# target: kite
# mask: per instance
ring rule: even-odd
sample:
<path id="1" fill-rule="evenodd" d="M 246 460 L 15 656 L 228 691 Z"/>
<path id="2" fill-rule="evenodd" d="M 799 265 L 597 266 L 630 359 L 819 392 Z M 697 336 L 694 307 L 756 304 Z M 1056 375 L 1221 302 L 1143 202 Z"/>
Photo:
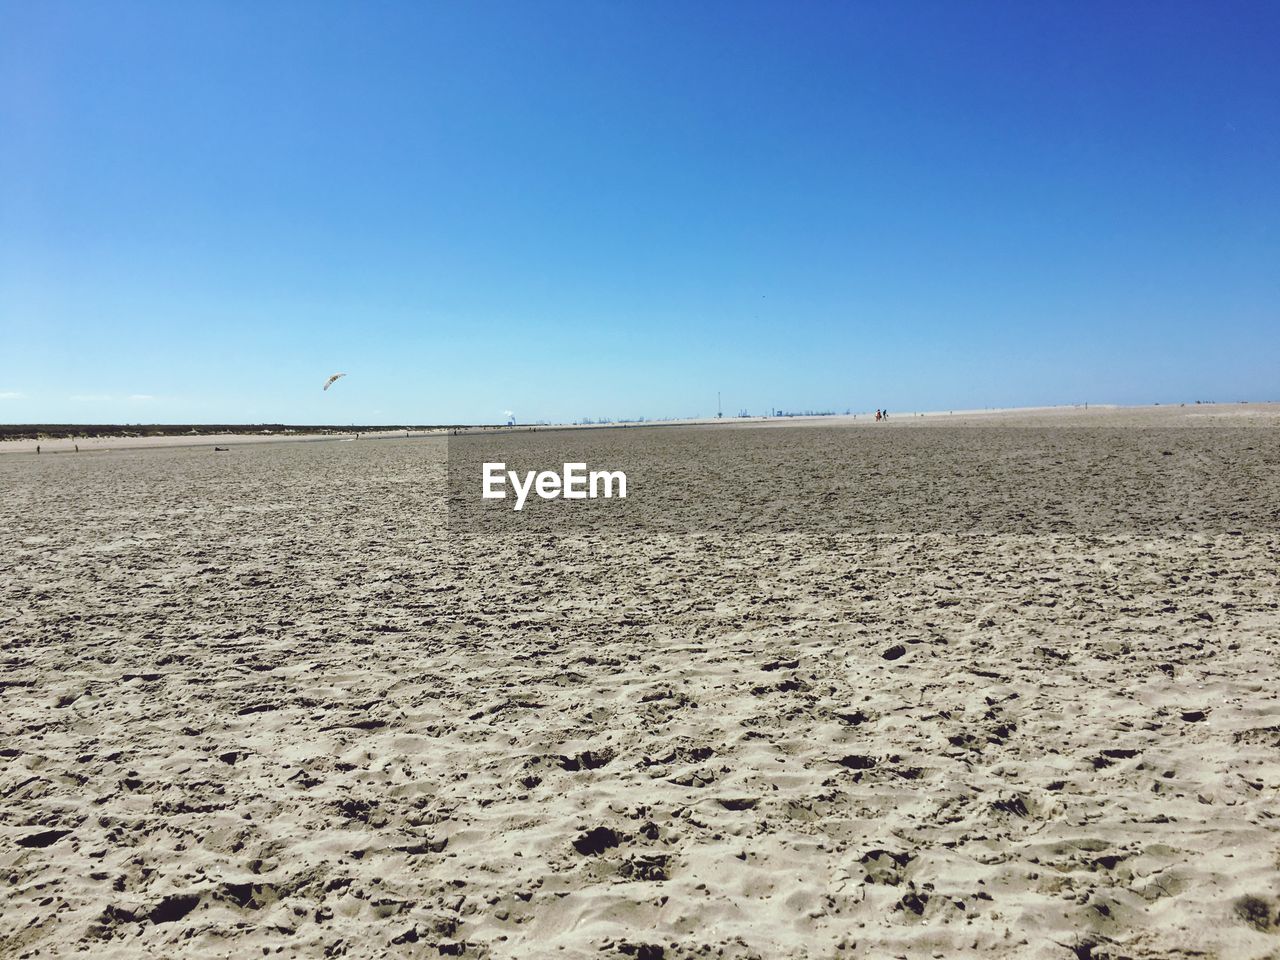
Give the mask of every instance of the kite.
<path id="1" fill-rule="evenodd" d="M 347 374 L 343 373 L 336 373 L 328 378 L 324 385 L 323 390 L 327 391 L 332 384 Z"/>

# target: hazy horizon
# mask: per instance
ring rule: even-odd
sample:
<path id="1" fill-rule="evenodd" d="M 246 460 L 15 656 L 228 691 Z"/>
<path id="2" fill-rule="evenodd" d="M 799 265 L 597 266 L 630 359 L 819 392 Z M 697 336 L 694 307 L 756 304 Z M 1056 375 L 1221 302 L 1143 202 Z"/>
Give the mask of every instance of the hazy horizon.
<path id="1" fill-rule="evenodd" d="M 361 422 L 256 420 L 226 421 L 131 420 L 105 421 L 0 421 L 0 427 L 107 427 L 138 428 L 190 426 L 203 428 L 222 427 L 262 428 L 267 427 L 333 429 L 379 429 L 432 428 L 466 426 L 501 426 L 509 423 L 504 418 L 466 421 L 436 421 L 405 419 Z M 941 408 L 925 410 L 883 408 L 893 418 L 955 414 L 1009 413 L 1061 410 L 1140 410 L 1148 408 L 1202 406 L 1266 406 L 1280 404 L 1277 400 L 1195 400 L 1133 405 L 1086 402 L 1078 404 L 1029 405 L 1015 407 Z M 558 420 L 515 420 L 515 426 L 596 426 L 676 423 L 692 421 L 716 421 L 715 411 L 708 413 L 654 417 L 643 415 L 600 415 Z M 825 410 L 781 408 L 756 412 L 724 412 L 723 419 L 812 419 L 826 417 L 871 417 L 878 409 Z"/>
<path id="2" fill-rule="evenodd" d="M 1203 7 L 945 5 L 399 4 L 0 4 L 0 423 L 451 423 L 637 417 L 714 416 L 719 390 L 726 415 L 786 410 L 926 410 L 1070 404 L 1274 400 L 1280 359 L 1280 239 L 1278 7 L 1264 3 Z M 340 370 L 350 375 L 325 393 L 323 379 Z"/>

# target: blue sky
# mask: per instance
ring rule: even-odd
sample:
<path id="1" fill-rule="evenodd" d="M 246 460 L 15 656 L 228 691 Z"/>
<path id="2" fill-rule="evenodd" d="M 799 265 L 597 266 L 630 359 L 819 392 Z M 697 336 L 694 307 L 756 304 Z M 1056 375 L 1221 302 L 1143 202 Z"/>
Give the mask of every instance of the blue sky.
<path id="1" fill-rule="evenodd" d="M 1091 3 L 316 3 L 0 2 L 0 422 L 432 422 L 554 419 L 713 414 L 719 389 L 726 409 L 928 409 L 1061 403 L 1280 398 L 1280 4 Z M 350 375 L 325 394 L 321 383 L 339 369 Z"/>

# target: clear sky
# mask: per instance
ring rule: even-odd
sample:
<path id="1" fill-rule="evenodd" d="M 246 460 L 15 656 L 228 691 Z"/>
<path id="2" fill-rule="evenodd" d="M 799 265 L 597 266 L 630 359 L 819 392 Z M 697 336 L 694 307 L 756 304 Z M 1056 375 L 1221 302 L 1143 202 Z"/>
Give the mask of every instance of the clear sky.
<path id="1" fill-rule="evenodd" d="M 521 420 L 713 414 L 719 389 L 726 413 L 782 408 L 903 410 L 1089 402 L 1280 399 L 1280 3 L 634 2 L 65 2 L 0 0 L 0 422 L 425 422 Z M 340 370 L 350 376 L 322 394 L 323 379 Z"/>

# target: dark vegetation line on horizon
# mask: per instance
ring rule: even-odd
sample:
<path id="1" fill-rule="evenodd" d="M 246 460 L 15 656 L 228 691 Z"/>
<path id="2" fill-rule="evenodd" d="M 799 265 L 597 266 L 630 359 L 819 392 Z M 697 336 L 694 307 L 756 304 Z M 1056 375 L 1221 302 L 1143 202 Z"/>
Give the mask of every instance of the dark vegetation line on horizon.
<path id="1" fill-rule="evenodd" d="M 233 434 L 239 435 L 346 434 L 356 432 L 417 431 L 451 429 L 473 426 L 465 424 L 403 425 L 298 425 L 276 424 L 0 424 L 0 440 L 60 439 L 106 437 L 137 437 Z"/>
<path id="2" fill-rule="evenodd" d="M 394 424 L 363 425 L 207 424 L 0 424 L 0 440 L 38 440 L 238 435 L 269 436 L 348 435 L 354 433 L 372 433 L 446 431 L 490 431 L 507 432 L 579 430 L 588 427 L 595 430 L 605 430 L 646 427 L 714 425 L 716 420 L 694 425 L 684 420 L 606 421 L 586 423 L 490 424 L 453 423 L 428 425 Z M 809 418 L 833 416 L 829 414 L 784 414 L 774 417 L 754 417 L 750 420 Z"/>

